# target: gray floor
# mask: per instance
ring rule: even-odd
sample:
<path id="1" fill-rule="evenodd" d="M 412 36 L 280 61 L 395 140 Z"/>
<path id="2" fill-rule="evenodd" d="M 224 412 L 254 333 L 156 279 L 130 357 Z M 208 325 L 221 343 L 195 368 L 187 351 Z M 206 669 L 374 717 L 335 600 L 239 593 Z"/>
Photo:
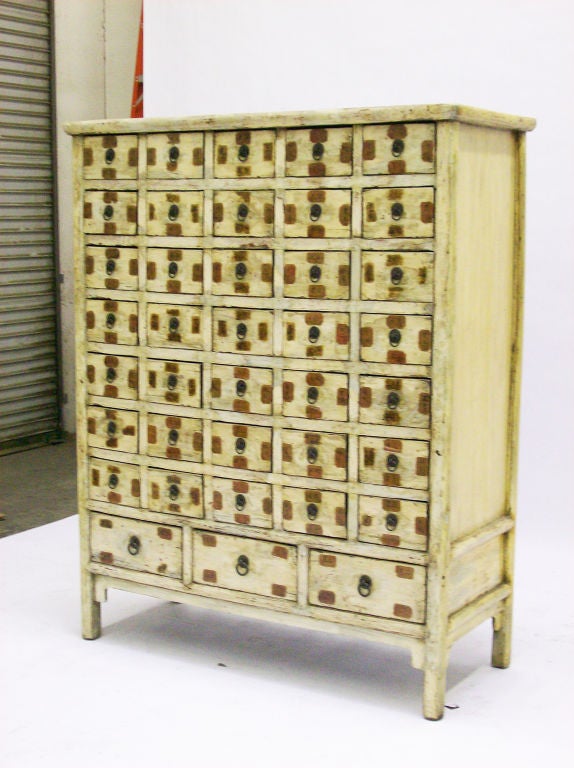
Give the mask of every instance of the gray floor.
<path id="1" fill-rule="evenodd" d="M 69 438 L 66 442 L 56 445 L 44 446 L 0 457 L 0 538 L 64 518 L 76 513 L 76 469 L 75 442 Z"/>

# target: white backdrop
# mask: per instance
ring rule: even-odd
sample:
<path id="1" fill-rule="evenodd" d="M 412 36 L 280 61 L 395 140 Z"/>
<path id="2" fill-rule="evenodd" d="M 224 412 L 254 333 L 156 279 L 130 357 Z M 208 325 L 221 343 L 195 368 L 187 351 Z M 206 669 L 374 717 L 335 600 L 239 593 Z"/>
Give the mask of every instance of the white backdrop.
<path id="1" fill-rule="evenodd" d="M 538 118 L 538 128 L 528 136 L 527 241 L 526 303 L 519 497 L 522 529 L 534 533 L 547 528 L 561 535 L 573 528 L 569 470 L 574 467 L 574 441 L 570 435 L 574 427 L 574 193 L 574 144 L 571 137 L 574 120 L 574 4 L 569 0 L 481 0 L 480 4 L 453 0 L 237 0 L 145 0 L 145 113 L 148 117 L 427 103 L 461 103 Z"/>

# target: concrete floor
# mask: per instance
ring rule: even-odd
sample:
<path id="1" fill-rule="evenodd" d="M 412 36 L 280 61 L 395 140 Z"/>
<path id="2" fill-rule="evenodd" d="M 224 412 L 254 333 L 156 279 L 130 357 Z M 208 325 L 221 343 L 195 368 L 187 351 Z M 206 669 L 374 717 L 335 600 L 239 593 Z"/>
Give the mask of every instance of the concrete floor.
<path id="1" fill-rule="evenodd" d="M 0 457 L 0 538 L 46 524 L 75 514 L 77 510 L 76 497 L 76 469 L 75 440 L 70 439 L 60 444 L 40 447 Z"/>

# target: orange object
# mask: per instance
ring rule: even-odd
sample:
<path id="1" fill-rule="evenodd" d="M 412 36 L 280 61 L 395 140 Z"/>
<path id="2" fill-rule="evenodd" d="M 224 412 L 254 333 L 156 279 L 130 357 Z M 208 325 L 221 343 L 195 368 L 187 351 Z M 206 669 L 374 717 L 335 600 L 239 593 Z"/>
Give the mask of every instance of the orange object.
<path id="1" fill-rule="evenodd" d="M 138 40 L 135 69 L 131 109 L 131 118 L 143 117 L 143 8 L 142 6 L 140 20 Z"/>

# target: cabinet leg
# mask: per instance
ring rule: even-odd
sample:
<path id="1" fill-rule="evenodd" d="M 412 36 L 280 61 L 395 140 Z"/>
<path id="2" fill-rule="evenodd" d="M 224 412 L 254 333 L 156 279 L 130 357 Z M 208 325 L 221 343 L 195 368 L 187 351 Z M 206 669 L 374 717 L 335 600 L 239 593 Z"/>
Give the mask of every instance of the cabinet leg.
<path id="1" fill-rule="evenodd" d="M 95 586 L 93 574 L 83 574 L 82 581 L 82 638 L 91 640 L 96 639 L 101 635 L 101 604 L 95 598 Z"/>
<path id="2" fill-rule="evenodd" d="M 424 674 L 423 707 L 423 714 L 426 719 L 431 720 L 439 720 L 443 717 L 444 711 L 447 666 L 448 660 L 446 654 L 440 654 L 440 658 L 434 659 L 427 659 L 425 663 Z"/>
<path id="3" fill-rule="evenodd" d="M 512 598 L 507 598 L 504 602 L 501 611 L 497 616 L 493 617 L 493 638 L 491 663 L 493 667 L 500 668 L 506 668 L 510 665 L 511 649 L 512 623 Z"/>

